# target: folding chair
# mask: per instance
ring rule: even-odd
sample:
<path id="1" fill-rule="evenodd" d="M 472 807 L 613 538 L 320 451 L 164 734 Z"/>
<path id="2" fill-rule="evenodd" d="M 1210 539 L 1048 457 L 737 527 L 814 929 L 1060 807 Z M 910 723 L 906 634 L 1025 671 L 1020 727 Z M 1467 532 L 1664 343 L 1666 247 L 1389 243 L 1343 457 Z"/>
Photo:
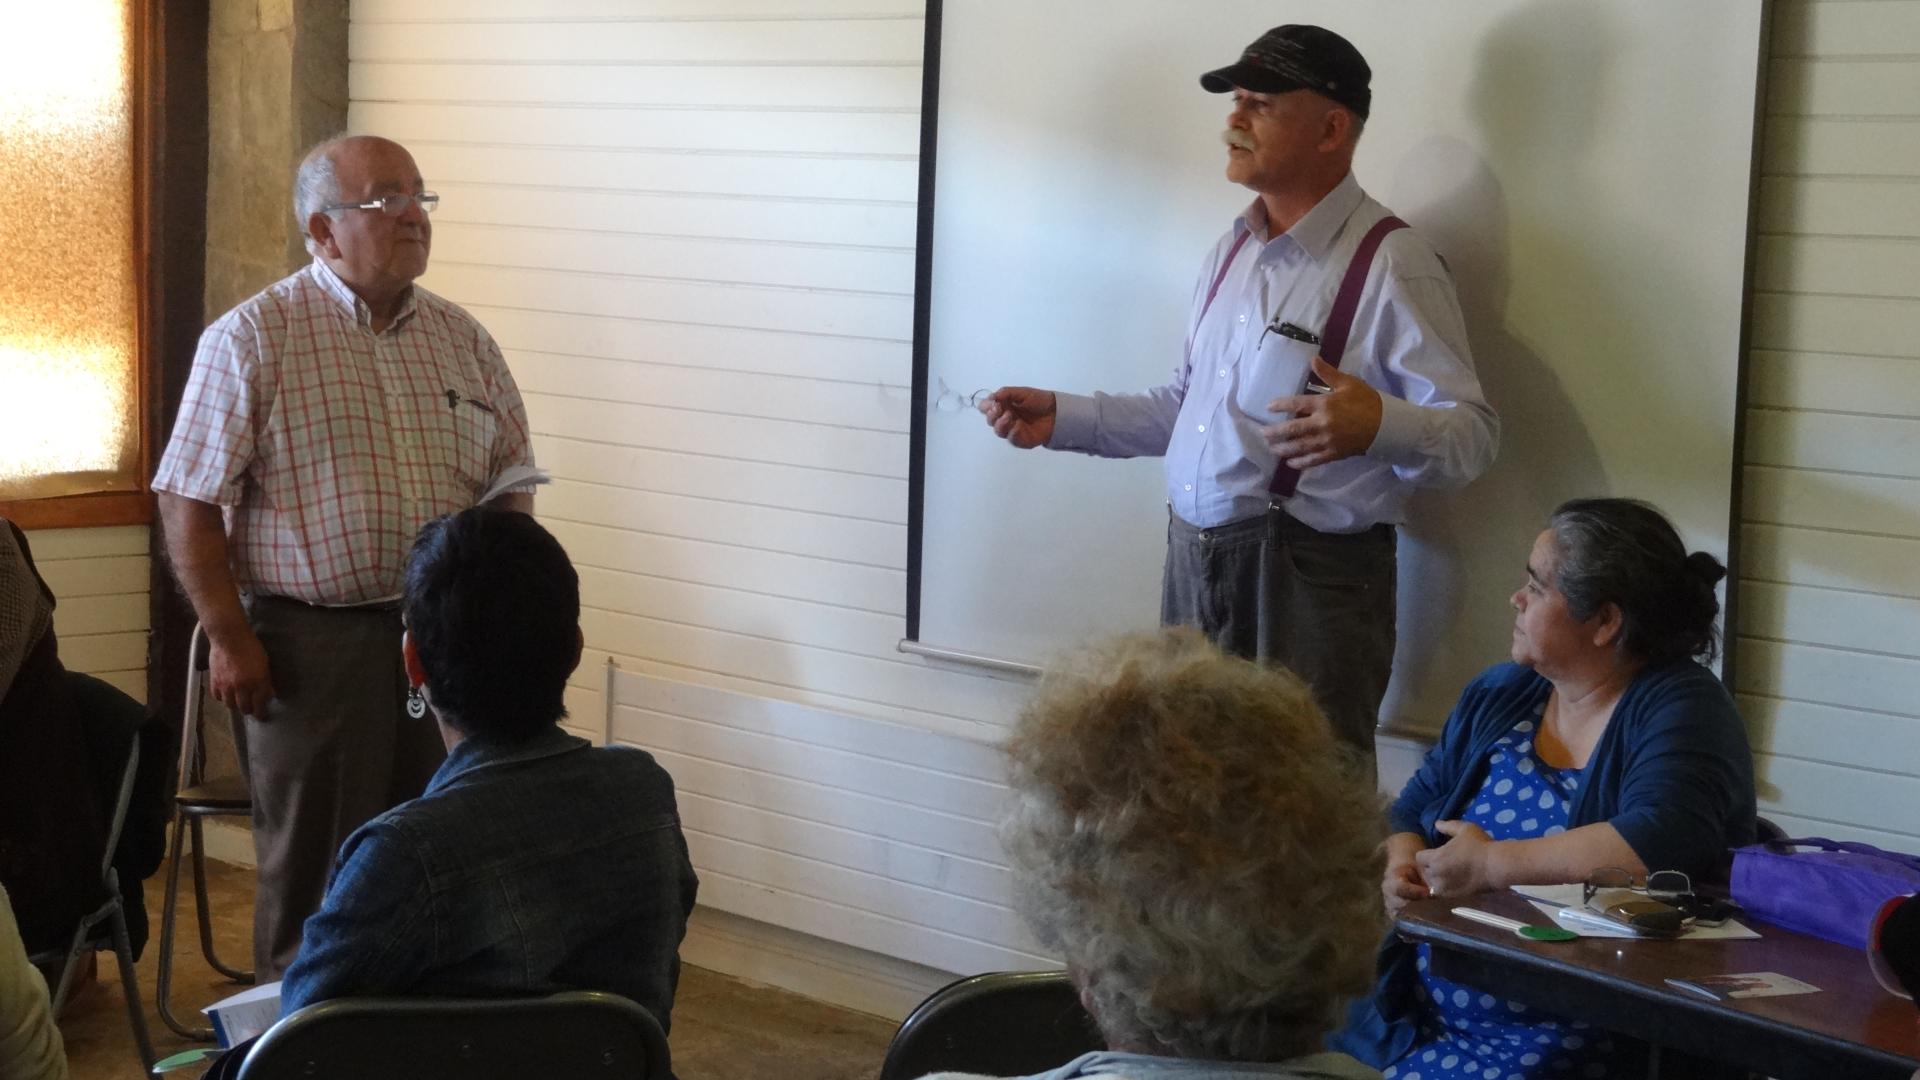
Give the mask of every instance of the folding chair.
<path id="1" fill-rule="evenodd" d="M 238 1073 L 239 1080 L 305 1080 L 312 1077 L 351 1077 L 361 1080 L 511 1080 L 532 1076 L 553 1080 L 644 1080 L 671 1077 L 668 1041 L 655 1020 L 641 1005 L 609 993 L 579 991 L 536 999 L 344 998 L 313 1004 L 279 1021 L 255 1042 Z"/>
<path id="2" fill-rule="evenodd" d="M 204 630 L 196 624 L 191 638 L 178 780 L 158 949 L 156 996 L 159 1015 L 169 1028 L 183 1037 L 212 1042 L 215 1034 L 210 1026 L 188 1027 L 171 1012 L 173 942 L 183 841 L 190 837 L 194 888 L 202 955 L 216 971 L 237 982 L 252 983 L 254 974 L 222 963 L 213 945 L 205 867 L 203 819 L 218 816 L 252 818 L 251 798 L 243 779 L 236 776 L 207 781 L 202 723 L 208 643 Z"/>
<path id="3" fill-rule="evenodd" d="M 1022 1076 L 1055 1068 L 1086 1053 L 1108 1048 L 1080 1000 L 1078 992 L 1064 971 L 988 973 L 961 979 L 932 994 L 901 1024 L 888 1049 L 880 1071 L 880 1080 L 911 1080 L 933 1072 L 950 1071 L 998 1076 Z"/>
<path id="4" fill-rule="evenodd" d="M 117 872 L 112 865 L 134 784 L 140 756 L 140 733 L 137 724 L 127 734 L 127 751 L 111 815 L 101 869 L 108 899 L 80 920 L 65 954 L 49 951 L 33 957 L 34 964 L 45 967 L 60 963 L 60 974 L 51 1004 L 53 1015 L 58 1018 L 84 959 L 97 951 L 110 949 L 116 954 L 125 1001 L 143 1068 L 149 1070 L 156 1059 L 140 998 Z"/>

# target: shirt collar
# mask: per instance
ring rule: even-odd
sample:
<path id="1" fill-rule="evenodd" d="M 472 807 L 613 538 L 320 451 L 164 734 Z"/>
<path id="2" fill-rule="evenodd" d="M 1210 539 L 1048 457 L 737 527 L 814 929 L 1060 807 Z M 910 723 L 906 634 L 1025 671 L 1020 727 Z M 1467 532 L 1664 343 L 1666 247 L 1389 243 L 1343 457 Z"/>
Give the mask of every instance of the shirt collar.
<path id="1" fill-rule="evenodd" d="M 452 749 L 427 786 L 425 794 L 431 794 L 448 786 L 464 775 L 485 768 L 526 762 L 554 756 L 591 746 L 586 740 L 561 730 L 557 724 L 527 740 L 515 743 L 491 741 L 469 736 Z"/>
<path id="2" fill-rule="evenodd" d="M 316 255 L 311 266 L 313 278 L 327 294 L 353 317 L 357 325 L 370 329 L 372 324 L 371 307 L 341 279 L 322 258 Z M 387 329 L 396 329 L 408 322 L 416 312 L 416 290 L 411 284 L 403 295 L 401 308 Z"/>
<path id="3" fill-rule="evenodd" d="M 1317 262 L 1324 261 L 1342 227 L 1360 205 L 1365 195 L 1350 170 L 1339 184 L 1326 195 L 1284 234 Z M 1257 196 L 1240 217 L 1241 224 L 1250 230 L 1264 231 L 1267 225 L 1264 203 Z"/>

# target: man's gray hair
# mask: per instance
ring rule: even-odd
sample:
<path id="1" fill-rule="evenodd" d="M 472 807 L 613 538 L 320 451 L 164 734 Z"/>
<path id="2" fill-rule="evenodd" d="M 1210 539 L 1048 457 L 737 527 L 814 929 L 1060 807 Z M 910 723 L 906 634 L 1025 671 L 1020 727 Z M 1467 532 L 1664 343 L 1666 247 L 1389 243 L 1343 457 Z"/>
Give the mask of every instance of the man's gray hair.
<path id="1" fill-rule="evenodd" d="M 1291 673 L 1224 656 L 1190 627 L 1118 638 L 1055 663 L 1007 743 L 1011 802 L 1002 830 L 1020 909 L 1040 942 L 1065 961 L 1111 1047 L 1218 1061 L 1273 1061 L 1310 1053 L 1339 1021 L 1346 998 L 1367 991 L 1386 916 L 1379 892 L 1385 824 L 1371 772 L 1337 742 L 1306 685 Z"/>
<path id="2" fill-rule="evenodd" d="M 296 171 L 293 188 L 293 212 L 309 253 L 316 253 L 316 243 L 309 230 L 309 223 L 313 214 L 321 212 L 322 207 L 339 201 L 341 197 L 337 172 L 333 156 L 340 144 L 356 136 L 346 133 L 340 133 L 318 142 L 307 151 Z"/>

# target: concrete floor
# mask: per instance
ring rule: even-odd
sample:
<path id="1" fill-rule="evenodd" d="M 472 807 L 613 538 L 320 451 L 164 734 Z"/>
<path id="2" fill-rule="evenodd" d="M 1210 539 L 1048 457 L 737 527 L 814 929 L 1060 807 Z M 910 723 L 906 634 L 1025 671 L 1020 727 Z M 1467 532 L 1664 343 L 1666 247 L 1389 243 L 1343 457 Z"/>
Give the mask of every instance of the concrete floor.
<path id="1" fill-rule="evenodd" d="M 827 1004 L 690 966 L 684 968 L 675 1003 L 671 1044 L 675 1073 L 683 1080 L 868 1080 L 875 1076 L 895 1023 Z M 98 979 L 72 999 L 60 1023 L 74 1080 L 140 1080 L 143 1076 L 122 997 L 116 960 L 110 952 L 99 954 Z M 192 912 L 189 878 L 183 867 L 181 924 L 176 931 L 174 988 L 175 1016 L 190 1023 L 203 1020 L 197 1008 L 241 989 L 214 972 L 201 957 Z M 253 871 L 210 862 L 209 883 L 216 950 L 224 962 L 246 964 L 250 953 Z M 200 1045 L 176 1036 L 159 1022 L 154 999 L 155 961 L 165 867 L 145 884 L 154 943 L 136 966 L 145 1013 L 160 1057 Z"/>

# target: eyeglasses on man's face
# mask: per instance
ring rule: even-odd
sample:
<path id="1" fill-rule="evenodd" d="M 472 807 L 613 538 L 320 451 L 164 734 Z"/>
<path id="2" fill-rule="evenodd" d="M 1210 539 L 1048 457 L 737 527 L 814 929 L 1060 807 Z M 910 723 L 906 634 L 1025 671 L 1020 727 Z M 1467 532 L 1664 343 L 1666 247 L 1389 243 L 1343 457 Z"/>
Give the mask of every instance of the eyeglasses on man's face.
<path id="1" fill-rule="evenodd" d="M 432 192 L 422 192 L 415 194 L 397 193 L 366 201 L 332 204 L 321 207 L 321 212 L 328 213 L 347 210 L 378 211 L 389 217 L 398 217 L 404 214 L 409 204 L 417 204 L 423 213 L 432 213 L 437 207 L 439 196 Z"/>

